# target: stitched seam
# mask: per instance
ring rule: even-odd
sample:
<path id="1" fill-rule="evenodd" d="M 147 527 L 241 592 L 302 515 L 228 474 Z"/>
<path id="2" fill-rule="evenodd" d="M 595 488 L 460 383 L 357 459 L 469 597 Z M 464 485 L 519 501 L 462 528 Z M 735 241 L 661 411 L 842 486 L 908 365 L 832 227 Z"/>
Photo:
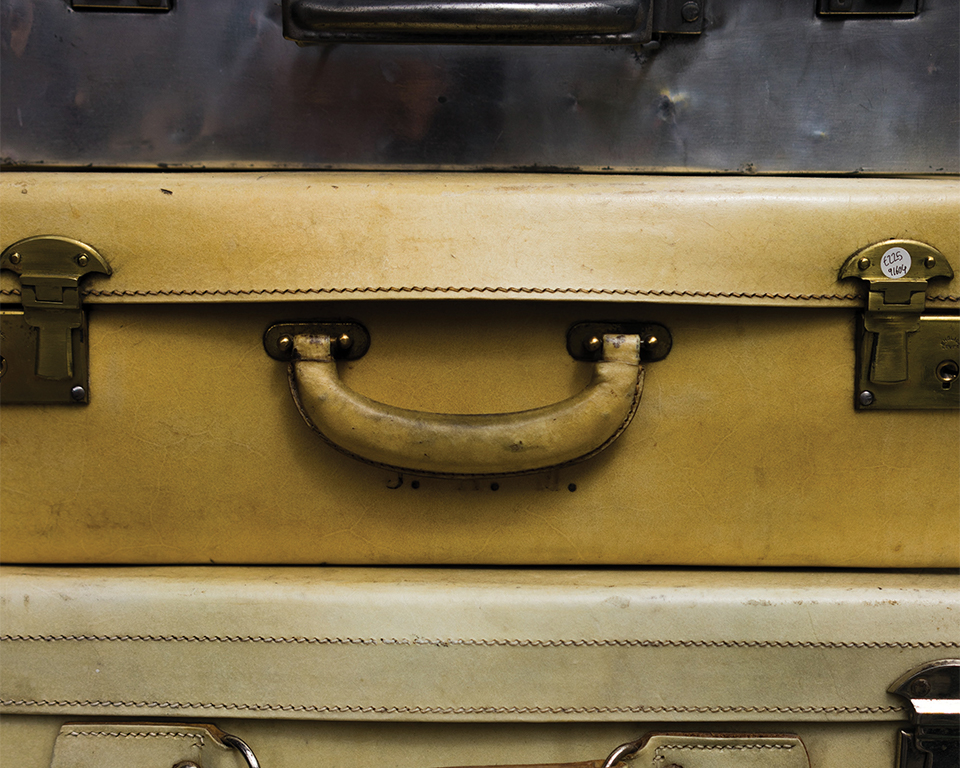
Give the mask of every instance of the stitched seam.
<path id="1" fill-rule="evenodd" d="M 740 750 L 763 749 L 782 749 L 789 750 L 794 748 L 794 745 L 786 744 L 758 744 L 730 745 L 716 744 L 712 745 L 682 744 L 666 744 L 658 747 L 656 753 L 669 749 L 680 750 Z"/>
<path id="2" fill-rule="evenodd" d="M 634 647 L 755 648 L 865 649 L 905 649 L 960 648 L 960 642 L 946 641 L 896 642 L 762 641 L 686 640 L 595 639 L 468 639 L 316 637 L 290 636 L 285 637 L 257 636 L 157 635 L 7 635 L 0 635 L 0 641 L 9 642 L 161 642 L 184 643 L 259 643 L 329 645 L 403 645 L 509 647 L 533 647 L 546 648 L 569 647 Z"/>
<path id="3" fill-rule="evenodd" d="M 139 290 L 101 290 L 93 289 L 81 292 L 83 296 L 104 297 L 168 297 L 238 296 L 333 295 L 373 293 L 494 293 L 542 295 L 567 294 L 668 297 L 758 299 L 802 301 L 849 301 L 863 299 L 863 294 L 813 294 L 729 292 L 670 290 L 558 288 L 494 287 L 486 286 L 464 287 L 442 287 L 420 286 L 396 287 L 371 286 L 367 287 L 321 288 L 231 289 Z M 960 302 L 960 295 L 929 295 L 928 300 L 946 302 Z M 19 289 L 4 289 L 0 294 L 6 296 L 21 296 Z"/>
<path id="4" fill-rule="evenodd" d="M 180 710 L 185 709 L 203 709 L 245 711 L 375 714 L 419 714 L 442 715 L 503 714 L 562 714 L 647 713 L 700 713 L 704 714 L 735 713 L 839 714 L 879 714 L 904 712 L 905 706 L 852 707 L 848 706 L 803 706 L 781 707 L 747 706 L 634 706 L 612 707 L 602 706 L 552 707 L 483 706 L 475 707 L 383 706 L 343 705 L 313 705 L 226 703 L 97 701 L 37 700 L 0 700 L 0 707 L 101 707 Z"/>
<path id="5" fill-rule="evenodd" d="M 199 734 L 180 732 L 151 732 L 147 731 L 135 732 L 83 731 L 71 731 L 64 735 L 71 737 L 91 737 L 128 738 L 176 738 L 180 739 L 185 738 L 194 740 L 202 748 L 204 745 L 204 736 Z"/>

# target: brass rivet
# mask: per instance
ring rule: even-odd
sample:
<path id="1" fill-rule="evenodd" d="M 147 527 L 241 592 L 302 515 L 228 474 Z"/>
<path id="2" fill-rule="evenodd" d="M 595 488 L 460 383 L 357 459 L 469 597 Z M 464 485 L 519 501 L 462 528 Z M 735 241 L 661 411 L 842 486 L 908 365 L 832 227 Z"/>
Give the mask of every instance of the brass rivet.
<path id="1" fill-rule="evenodd" d="M 602 341 L 598 336 L 593 336 L 583 342 L 583 345 L 586 351 L 591 352 L 595 352 L 599 350 L 602 346 Z"/>
<path id="2" fill-rule="evenodd" d="M 277 340 L 277 345 L 278 349 L 282 352 L 288 352 L 292 349 L 293 345 L 293 341 L 291 337 L 287 336 L 283 336 Z"/>
<path id="3" fill-rule="evenodd" d="M 21 260 L 20 254 L 15 252 L 11 255 L 9 259 L 10 263 L 15 265 L 20 264 Z"/>
<path id="4" fill-rule="evenodd" d="M 929 269 L 933 268 L 936 264 L 936 259 L 932 256 L 927 256 L 924 261 L 925 267 Z"/>
<path id="5" fill-rule="evenodd" d="M 348 334 L 344 333 L 338 337 L 337 342 L 338 346 L 343 350 L 347 350 L 351 348 L 353 344 L 353 340 Z"/>
<path id="6" fill-rule="evenodd" d="M 866 257 L 861 257 L 858 262 L 858 266 L 860 270 L 865 270 L 869 268 L 871 264 L 870 259 Z"/>
<path id="7" fill-rule="evenodd" d="M 651 347 L 655 346 L 658 342 L 658 337 L 651 335 L 643 340 L 643 345 L 647 347 Z"/>
<path id="8" fill-rule="evenodd" d="M 85 267 L 88 262 L 88 257 L 84 254 L 80 253 L 75 258 L 76 263 L 81 267 Z"/>

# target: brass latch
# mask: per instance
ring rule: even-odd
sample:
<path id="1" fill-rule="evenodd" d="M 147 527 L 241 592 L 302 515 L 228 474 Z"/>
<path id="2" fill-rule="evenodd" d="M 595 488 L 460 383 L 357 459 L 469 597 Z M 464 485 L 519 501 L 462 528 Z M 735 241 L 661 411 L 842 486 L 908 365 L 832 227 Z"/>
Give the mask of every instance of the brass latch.
<path id="1" fill-rule="evenodd" d="M 900 730 L 896 768 L 956 768 L 960 763 L 960 660 L 948 659 L 927 663 L 906 673 L 890 686 L 889 692 L 909 700 L 911 712 L 911 727 Z"/>
<path id="2" fill-rule="evenodd" d="M 87 402 L 89 393 L 87 366 L 86 320 L 79 289 L 80 279 L 90 273 L 111 274 L 111 269 L 101 255 L 90 246 L 69 238 L 54 236 L 38 236 L 22 240 L 4 250 L 0 257 L 0 269 L 8 269 L 20 275 L 22 309 L 4 309 L 2 315 L 2 374 L 0 378 L 0 401 L 7 403 Z"/>
<path id="3" fill-rule="evenodd" d="M 926 291 L 929 279 L 953 278 L 953 270 L 943 255 L 933 247 L 921 242 L 905 240 L 889 240 L 866 247 L 847 259 L 840 271 L 839 279 L 857 277 L 869 283 L 868 302 L 858 329 L 857 351 L 856 406 L 861 409 L 938 409 L 960 407 L 960 316 L 955 312 L 927 312 Z"/>

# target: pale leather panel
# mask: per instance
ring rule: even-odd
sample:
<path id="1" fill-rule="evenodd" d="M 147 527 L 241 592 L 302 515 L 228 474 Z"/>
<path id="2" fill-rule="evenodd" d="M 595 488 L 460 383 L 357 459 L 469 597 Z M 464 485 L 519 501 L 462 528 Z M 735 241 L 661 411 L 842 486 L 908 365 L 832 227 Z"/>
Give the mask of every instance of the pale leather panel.
<path id="1" fill-rule="evenodd" d="M 355 298 L 553 298 L 733 304 L 859 304 L 860 287 L 835 279 L 844 259 L 868 244 L 894 237 L 922 240 L 941 250 L 960 274 L 960 186 L 956 179 L 890 179 L 482 174 L 299 173 L 10 173 L 0 177 L 3 247 L 29 235 L 58 234 L 78 239 L 98 249 L 115 270 L 111 278 L 90 280 L 87 301 L 161 302 L 307 300 L 348 296 Z M 955 280 L 932 285 L 930 295 L 959 301 Z M 16 288 L 12 276 L 2 273 L 4 297 Z"/>
<path id="2" fill-rule="evenodd" d="M 678 721 L 682 722 L 895 721 L 906 719 L 903 701 L 885 691 L 892 681 L 921 662 L 954 656 L 960 643 L 960 596 L 955 575 L 866 572 L 604 571 L 164 568 L 104 569 L 20 568 L 2 568 L 0 701 L 4 712 L 102 717 L 222 717 L 412 721 Z"/>
<path id="3" fill-rule="evenodd" d="M 856 412 L 853 407 L 854 314 L 851 310 L 603 305 L 544 302 L 372 302 L 232 307 L 96 307 L 90 312 L 91 402 L 87 407 L 3 406 L 1 459 L 0 550 L 6 562 L 98 563 L 589 564 L 776 565 L 859 567 L 958 567 L 960 561 L 960 416 L 957 412 Z M 404 408 L 451 413 L 480 413 L 531 409 L 570 397 L 586 385 L 592 365 L 573 361 L 563 348 L 566 329 L 577 320 L 630 318 L 663 322 L 675 336 L 668 358 L 646 365 L 644 398 L 630 427 L 600 456 L 553 473 L 482 483 L 403 477 L 362 464 L 331 449 L 302 421 L 290 397 L 285 365 L 266 356 L 260 338 L 268 325 L 285 319 L 353 316 L 367 325 L 374 341 L 366 357 L 340 367 L 344 383 L 367 397 Z"/>
<path id="4" fill-rule="evenodd" d="M 221 743 L 217 737 L 217 729 L 207 726 L 180 723 L 172 724 L 151 722 L 147 723 L 71 723 L 63 726 L 57 738 L 50 768 L 175 768 L 179 763 L 190 761 L 203 768 L 247 768 L 247 764 L 237 752 Z"/>
<path id="5" fill-rule="evenodd" d="M 764 727 L 747 724 L 659 723 L 655 721 L 612 723 L 401 723 L 289 720 L 234 720 L 217 717 L 214 722 L 226 731 L 242 736 L 253 748 L 263 766 L 309 766 L 313 768 L 390 763 L 395 768 L 419 768 L 456 765 L 503 765 L 549 761 L 558 763 L 578 761 L 609 752 L 615 745 L 636 737 L 638 732 L 689 730 L 756 732 Z M 765 729 L 800 734 L 814 768 L 888 767 L 894 765 L 896 722 L 820 723 L 773 723 Z M 47 767 L 63 717 L 4 715 L 0 720 L 0 764 Z"/>

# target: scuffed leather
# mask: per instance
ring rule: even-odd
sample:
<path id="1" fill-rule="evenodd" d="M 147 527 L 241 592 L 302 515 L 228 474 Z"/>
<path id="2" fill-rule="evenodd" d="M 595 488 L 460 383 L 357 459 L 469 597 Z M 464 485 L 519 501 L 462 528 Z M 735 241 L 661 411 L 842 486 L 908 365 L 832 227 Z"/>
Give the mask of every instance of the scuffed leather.
<path id="1" fill-rule="evenodd" d="M 810 768 L 810 762 L 801 739 L 792 735 L 759 734 L 675 733 L 657 733 L 645 736 L 636 753 L 614 764 L 612 768 L 729 768 Z M 498 768 L 603 768 L 604 760 L 577 763 L 510 766 L 501 766 Z"/>
<path id="2" fill-rule="evenodd" d="M 629 425 L 641 400 L 644 372 L 639 363 L 640 341 L 639 336 L 605 335 L 601 362 L 595 364 L 590 382 L 579 394 L 553 405 L 520 412 L 500 414 L 437 414 L 394 407 L 360 395 L 342 384 L 327 336 L 297 336 L 293 342 L 297 358 L 290 366 L 290 387 L 301 416 L 330 444 L 349 455 L 377 466 L 418 475 L 456 477 L 510 476 L 554 469 L 590 458 L 612 443 Z"/>
<path id="3" fill-rule="evenodd" d="M 133 173 L 63 172 L 5 172 L 0 180 L 1 247 L 35 234 L 61 234 L 97 247 L 114 269 L 113 277 L 89 281 L 86 302 L 288 302 L 343 298 L 528 298 L 729 305 L 859 306 L 863 290 L 836 279 L 840 264 L 864 245 L 891 237 L 922 240 L 942 251 L 960 275 L 957 179 L 816 178 L 680 176 L 296 172 Z M 932 283 L 928 295 L 959 300 L 956 280 Z M 0 275 L 2 290 L 12 290 L 16 282 L 5 272 Z"/>
<path id="4" fill-rule="evenodd" d="M 233 749 L 225 745 L 221 740 L 223 733 L 213 726 L 196 724 L 147 722 L 139 723 L 89 722 L 85 723 L 70 723 L 62 726 L 56 740 L 53 757 L 50 768 L 175 768 L 178 764 L 189 761 L 201 768 L 248 768 L 247 762 Z"/>
<path id="5" fill-rule="evenodd" d="M 4 715 L 338 721 L 498 722 L 857 723 L 888 722 L 890 729 L 909 716 L 903 700 L 887 692 L 888 684 L 919 663 L 956 656 L 960 645 L 960 595 L 955 574 L 886 572 L 555 570 L 174 567 L 65 569 L 8 566 L 0 570 L 0 711 Z"/>

